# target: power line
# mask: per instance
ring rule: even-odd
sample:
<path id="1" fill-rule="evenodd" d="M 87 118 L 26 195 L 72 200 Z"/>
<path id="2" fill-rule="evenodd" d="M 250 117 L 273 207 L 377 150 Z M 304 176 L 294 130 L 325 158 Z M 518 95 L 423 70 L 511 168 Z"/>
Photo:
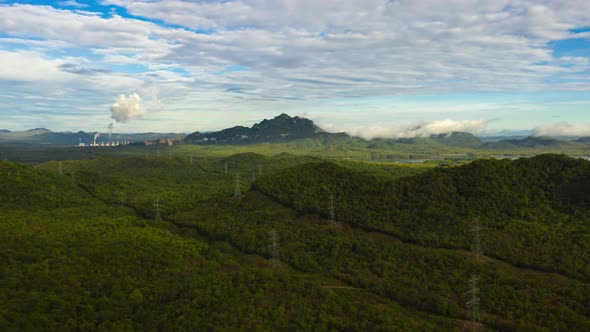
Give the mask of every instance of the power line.
<path id="1" fill-rule="evenodd" d="M 279 243 L 279 239 L 277 231 L 273 228 L 270 232 L 269 245 L 271 255 L 270 259 L 272 267 L 276 267 L 280 266 L 280 261 L 278 249 Z"/>
<path id="2" fill-rule="evenodd" d="M 236 176 L 236 184 L 234 194 L 234 198 L 236 198 L 240 199 L 241 198 L 240 181 L 240 177 L 238 173 Z"/>
<path id="3" fill-rule="evenodd" d="M 154 202 L 154 209 L 155 215 L 154 220 L 154 224 L 161 222 L 160 207 L 160 200 L 158 197 Z"/>
<path id="4" fill-rule="evenodd" d="M 477 219 L 474 219 L 473 224 L 471 228 L 471 232 L 473 232 L 473 241 L 472 248 L 471 248 L 473 253 L 478 260 L 483 256 L 483 252 L 481 247 L 480 236 L 480 231 L 485 229 L 481 227 L 479 223 L 479 219 L 475 218 Z"/>
<path id="5" fill-rule="evenodd" d="M 473 273 L 468 282 L 469 286 L 467 306 L 469 313 L 469 317 L 474 332 L 475 331 L 479 331 L 481 325 L 480 321 L 479 310 L 480 301 L 478 284 L 479 282 L 479 277 Z M 479 223 L 479 218 L 474 218 L 472 226 L 470 230 L 473 234 L 472 252 L 477 260 L 479 261 L 483 255 L 480 238 L 480 231 L 484 229 Z"/>

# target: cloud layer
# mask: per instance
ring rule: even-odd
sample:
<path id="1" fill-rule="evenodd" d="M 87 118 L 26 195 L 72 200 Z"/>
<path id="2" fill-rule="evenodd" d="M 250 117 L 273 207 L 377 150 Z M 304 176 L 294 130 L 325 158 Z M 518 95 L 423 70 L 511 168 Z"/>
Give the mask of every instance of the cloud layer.
<path id="1" fill-rule="evenodd" d="M 533 136 L 569 136 L 573 137 L 580 136 L 590 136 L 590 123 L 586 123 L 578 124 L 573 125 L 567 122 L 560 122 L 540 126 L 533 129 Z"/>
<path id="2" fill-rule="evenodd" d="M 564 41 L 589 40 L 589 32 L 584 30 L 590 21 L 590 2 L 583 0 L 455 0 L 449 1 L 427 0 L 236 0 L 232 1 L 126 0 L 102 0 L 99 6 L 89 6 L 73 1 L 62 1 L 60 7 L 13 4 L 0 5 L 0 64 L 0 90 L 6 91 L 0 101 L 11 106 L 10 121 L 19 122 L 18 112 L 32 116 L 67 109 L 76 109 L 71 114 L 55 113 L 56 118 L 71 119 L 81 116 L 98 124 L 102 115 L 97 110 L 110 104 L 112 96 L 124 91 L 138 91 L 149 104 L 167 103 L 166 109 L 157 108 L 140 123 L 148 130 L 156 125 L 187 126 L 187 119 L 193 118 L 209 129 L 219 119 L 229 119 L 219 113 L 232 112 L 236 121 L 262 117 L 288 109 L 313 112 L 323 100 L 342 98 L 365 98 L 433 94 L 508 92 L 590 91 L 590 62 L 587 53 L 562 52 L 556 45 Z M 24 103 L 25 96 L 35 96 L 40 104 Z M 486 114 L 478 114 L 473 118 L 491 118 Z"/>
<path id="3" fill-rule="evenodd" d="M 433 135 L 448 134 L 455 132 L 465 132 L 478 133 L 486 128 L 487 122 L 483 120 L 468 120 L 460 121 L 449 119 L 427 122 L 416 124 L 410 124 L 394 126 L 373 125 L 361 127 L 355 127 L 346 131 L 351 135 L 361 137 L 365 139 L 382 138 L 404 138 L 429 137 Z"/>

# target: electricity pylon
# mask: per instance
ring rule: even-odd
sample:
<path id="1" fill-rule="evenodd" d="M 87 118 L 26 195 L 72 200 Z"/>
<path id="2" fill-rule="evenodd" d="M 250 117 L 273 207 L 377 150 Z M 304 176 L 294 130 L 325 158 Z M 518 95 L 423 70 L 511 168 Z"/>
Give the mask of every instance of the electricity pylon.
<path id="1" fill-rule="evenodd" d="M 334 222 L 336 221 L 335 214 L 334 199 L 334 195 L 330 195 L 330 203 L 329 216 L 329 220 L 330 224 L 336 223 Z"/>
<path id="2" fill-rule="evenodd" d="M 224 164 L 224 173 L 227 174 L 228 174 L 228 166 L 226 161 Z"/>
<path id="3" fill-rule="evenodd" d="M 240 199 L 241 198 L 240 181 L 240 177 L 238 173 L 236 176 L 236 184 L 234 194 L 234 198 L 236 198 Z"/>
<path id="4" fill-rule="evenodd" d="M 278 251 L 279 241 L 277 230 L 273 229 L 270 231 L 269 246 L 271 254 L 271 255 L 270 259 L 272 267 L 276 267 L 280 266 L 280 260 Z"/>
<path id="5" fill-rule="evenodd" d="M 154 213 L 155 211 L 154 224 L 160 223 L 159 222 L 161 221 L 160 208 L 160 200 L 158 197 L 154 202 Z"/>
<path id="6" fill-rule="evenodd" d="M 76 186 L 75 181 L 75 173 L 76 172 L 72 171 L 71 176 L 71 186 L 74 187 Z"/>
<path id="7" fill-rule="evenodd" d="M 59 161 L 58 164 L 58 175 L 61 175 L 59 176 L 63 175 L 63 166 L 62 161 Z"/>
<path id="8" fill-rule="evenodd" d="M 473 331 L 479 331 L 480 325 L 479 307 L 480 303 L 478 283 L 479 279 L 476 275 L 471 275 L 469 282 L 469 290 L 467 293 L 469 298 L 466 304 L 469 311 L 469 318 L 472 325 Z"/>

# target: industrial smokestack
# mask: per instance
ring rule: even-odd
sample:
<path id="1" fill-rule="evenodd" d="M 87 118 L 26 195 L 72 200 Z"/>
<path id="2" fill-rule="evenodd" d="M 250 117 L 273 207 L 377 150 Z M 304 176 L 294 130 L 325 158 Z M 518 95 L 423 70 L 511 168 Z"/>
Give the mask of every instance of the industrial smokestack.
<path id="1" fill-rule="evenodd" d="M 109 143 L 110 142 L 111 142 L 113 127 L 114 129 L 114 123 L 112 122 L 106 127 L 108 130 Z"/>

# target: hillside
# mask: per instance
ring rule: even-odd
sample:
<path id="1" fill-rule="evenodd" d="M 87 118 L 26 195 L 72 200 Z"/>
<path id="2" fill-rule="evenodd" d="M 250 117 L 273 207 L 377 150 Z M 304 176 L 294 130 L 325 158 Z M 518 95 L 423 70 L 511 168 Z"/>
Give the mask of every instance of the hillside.
<path id="1" fill-rule="evenodd" d="M 489 142 L 484 144 L 484 147 L 495 149 L 518 148 L 541 148 L 545 147 L 549 148 L 556 147 L 566 147 L 571 146 L 576 144 L 569 141 L 546 137 L 529 136 L 522 139 L 510 139 L 502 140 L 495 142 Z"/>
<path id="2" fill-rule="evenodd" d="M 533 158 L 514 161 L 502 160 L 480 160 L 463 167 L 435 170 L 418 176 L 397 181 L 391 181 L 358 175 L 351 171 L 329 163 L 304 165 L 287 171 L 273 178 L 265 178 L 256 183 L 256 188 L 303 212 L 327 213 L 325 206 L 327 197 L 332 193 L 339 205 L 335 215 L 344 222 L 365 229 L 381 231 L 416 243 L 451 248 L 469 248 L 471 237 L 469 230 L 475 217 L 487 228 L 485 241 L 490 255 L 518 264 L 554 271 L 590 280 L 590 258 L 587 238 L 573 235 L 578 226 L 590 231 L 589 211 L 590 195 L 590 162 L 559 156 L 540 156 Z M 575 256 L 575 260 L 562 261 L 566 251 Z M 540 251 L 522 252 L 527 247 Z"/>
<path id="3" fill-rule="evenodd" d="M 441 168 L 349 161 L 327 162 L 314 158 L 281 154 L 273 156 L 245 153 L 224 157 L 157 156 L 116 158 L 105 157 L 61 163 L 52 162 L 33 167 L 0 161 L 0 254 L 6 263 L 0 267 L 0 330 L 235 330 L 460 331 L 470 327 L 465 306 L 469 275 L 476 273 L 480 276 L 482 330 L 587 331 L 590 327 L 589 296 L 589 162 L 553 155 L 514 161 L 481 160 L 461 167 Z M 469 251 L 472 235 L 469 229 L 477 216 L 482 224 L 481 244 L 485 257 L 479 261 Z M 268 239 L 272 230 L 278 234 L 277 255 L 275 259 Z M 334 195 L 335 222 L 328 221 L 330 194 Z M 52 204 L 51 197 L 61 197 L 60 204 Z M 243 195 L 235 199 L 236 184 Z M 155 201 L 161 218 L 156 220 Z"/>

